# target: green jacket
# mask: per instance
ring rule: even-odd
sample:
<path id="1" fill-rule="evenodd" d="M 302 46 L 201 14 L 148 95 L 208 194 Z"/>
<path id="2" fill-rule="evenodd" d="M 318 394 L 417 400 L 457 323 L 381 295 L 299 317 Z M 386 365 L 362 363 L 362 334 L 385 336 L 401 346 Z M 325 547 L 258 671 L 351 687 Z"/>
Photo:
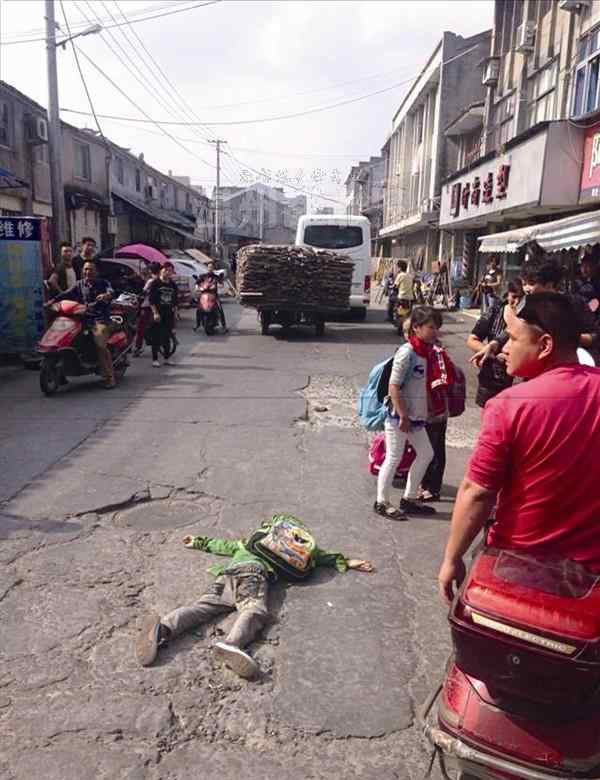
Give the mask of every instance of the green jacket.
<path id="1" fill-rule="evenodd" d="M 227 565 L 214 564 L 207 570 L 217 577 L 233 566 L 244 563 L 253 563 L 262 567 L 274 580 L 277 576 L 275 569 L 269 562 L 248 550 L 245 546 L 245 540 L 230 540 L 198 536 L 193 538 L 193 548 L 217 555 L 227 556 L 231 559 Z M 340 572 L 344 572 L 348 569 L 347 560 L 341 553 L 326 552 L 317 547 L 314 551 L 311 559 L 315 567 L 319 566 L 334 567 Z"/>

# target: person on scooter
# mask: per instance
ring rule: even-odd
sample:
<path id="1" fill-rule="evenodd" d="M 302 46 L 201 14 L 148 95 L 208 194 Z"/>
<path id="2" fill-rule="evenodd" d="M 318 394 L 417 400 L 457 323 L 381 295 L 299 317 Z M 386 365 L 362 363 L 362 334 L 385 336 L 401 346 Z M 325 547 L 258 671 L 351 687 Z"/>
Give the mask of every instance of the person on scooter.
<path id="1" fill-rule="evenodd" d="M 207 272 L 198 277 L 197 283 L 197 287 L 205 291 L 208 289 L 215 294 L 221 325 L 224 333 L 228 333 L 223 307 L 219 296 L 218 285 L 224 284 L 224 275 L 220 274 L 215 271 L 214 263 L 211 262 L 207 264 Z M 196 330 L 200 326 L 197 319 Z"/>
<path id="2" fill-rule="evenodd" d="M 149 297 L 151 287 L 154 281 L 158 280 L 160 273 L 161 266 L 159 262 L 151 262 L 149 270 L 149 275 L 143 287 L 142 296 L 136 327 L 135 349 L 133 353 L 133 357 L 140 357 L 143 351 L 144 335 L 153 321 L 153 312 L 150 304 Z"/>
<path id="3" fill-rule="evenodd" d="M 174 328 L 178 294 L 177 285 L 170 279 L 175 269 L 171 262 L 167 262 L 162 265 L 158 279 L 154 280 L 149 291 L 149 301 L 153 316 L 154 322 L 151 333 L 153 367 L 160 367 L 159 357 L 159 350 L 162 346 L 165 365 L 174 365 L 169 359 L 171 352 L 171 342 Z"/>
<path id="4" fill-rule="evenodd" d="M 438 578 L 440 593 L 448 601 L 452 600 L 455 586 L 461 585 L 466 573 L 463 557 L 496 506 L 495 518 L 487 535 L 487 543 L 495 547 L 531 551 L 539 554 L 574 560 L 596 572 L 600 571 L 600 536 L 596 533 L 600 509 L 600 458 L 600 369 L 579 364 L 577 356 L 580 328 L 573 302 L 565 295 L 553 291 L 527 295 L 513 313 L 507 313 L 508 342 L 504 348 L 508 374 L 526 379 L 487 401 L 482 416 L 482 428 L 455 503 L 449 538 Z"/>
<path id="5" fill-rule="evenodd" d="M 110 318 L 110 305 L 113 298 L 113 291 L 110 284 L 107 280 L 98 277 L 95 263 L 89 261 L 83 264 L 82 273 L 82 279 L 49 302 L 49 304 L 63 300 L 73 300 L 87 305 L 87 312 L 83 321 L 91 328 L 97 352 L 98 360 L 106 389 L 113 389 L 116 385 L 111 354 L 107 344 L 109 338 L 113 330 Z"/>

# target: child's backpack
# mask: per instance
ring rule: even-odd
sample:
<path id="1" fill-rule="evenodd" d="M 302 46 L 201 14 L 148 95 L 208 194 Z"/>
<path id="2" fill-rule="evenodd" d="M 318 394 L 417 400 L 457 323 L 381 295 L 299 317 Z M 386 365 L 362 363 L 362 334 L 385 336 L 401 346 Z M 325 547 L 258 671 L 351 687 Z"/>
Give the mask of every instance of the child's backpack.
<path id="1" fill-rule="evenodd" d="M 384 400 L 387 394 L 394 359 L 395 355 L 375 365 L 370 371 L 367 384 L 360 390 L 357 408 L 359 418 L 363 426 L 370 431 L 383 431 L 386 414 L 386 408 L 384 404 Z M 415 361 L 415 354 L 411 347 L 410 352 L 410 359 L 407 377 L 411 374 Z"/>
<path id="2" fill-rule="evenodd" d="M 454 382 L 447 387 L 447 395 L 448 413 L 449 417 L 457 417 L 464 413 L 466 406 L 466 378 L 464 372 L 453 363 L 454 377 Z"/>
<path id="3" fill-rule="evenodd" d="M 374 437 L 369 450 L 369 470 L 371 474 L 378 475 L 380 469 L 385 459 L 386 450 L 384 434 L 380 433 Z M 396 476 L 401 477 L 405 476 L 409 470 L 416 456 L 416 452 L 408 441 L 405 446 L 403 457 L 396 470 Z"/>
<path id="4" fill-rule="evenodd" d="M 314 537 L 300 519 L 288 514 L 281 514 L 263 522 L 260 528 L 252 534 L 246 544 L 248 550 L 269 562 L 277 571 L 293 579 L 302 580 L 310 575 L 314 567 L 312 556 L 316 546 Z"/>

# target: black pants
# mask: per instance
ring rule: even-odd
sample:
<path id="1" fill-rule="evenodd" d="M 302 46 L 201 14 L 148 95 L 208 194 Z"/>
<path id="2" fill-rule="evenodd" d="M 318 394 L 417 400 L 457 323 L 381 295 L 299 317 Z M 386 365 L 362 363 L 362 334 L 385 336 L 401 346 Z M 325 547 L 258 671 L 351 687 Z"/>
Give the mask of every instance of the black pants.
<path id="1" fill-rule="evenodd" d="M 174 318 L 172 314 L 161 313 L 161 317 L 160 322 L 154 322 L 151 327 L 151 337 L 152 355 L 153 361 L 158 361 L 159 349 L 162 347 L 164 358 L 166 359 L 170 356 L 171 350 L 171 340 L 174 322 Z"/>
<path id="2" fill-rule="evenodd" d="M 435 495 L 440 494 L 442 486 L 446 462 L 446 439 L 447 419 L 442 421 L 428 424 L 425 428 L 434 452 L 434 456 L 429 465 L 422 482 L 422 488 Z"/>

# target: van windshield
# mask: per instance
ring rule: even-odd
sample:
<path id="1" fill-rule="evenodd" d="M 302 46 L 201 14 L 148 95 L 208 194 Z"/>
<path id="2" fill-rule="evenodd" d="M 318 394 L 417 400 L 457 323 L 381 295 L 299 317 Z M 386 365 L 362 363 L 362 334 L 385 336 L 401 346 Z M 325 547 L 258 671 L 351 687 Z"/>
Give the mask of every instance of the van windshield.
<path id="1" fill-rule="evenodd" d="M 304 243 L 315 247 L 329 249 L 345 249 L 360 246 L 363 242 L 363 232 L 362 228 L 357 226 L 337 225 L 324 225 L 310 225 L 305 228 L 304 237 Z"/>

